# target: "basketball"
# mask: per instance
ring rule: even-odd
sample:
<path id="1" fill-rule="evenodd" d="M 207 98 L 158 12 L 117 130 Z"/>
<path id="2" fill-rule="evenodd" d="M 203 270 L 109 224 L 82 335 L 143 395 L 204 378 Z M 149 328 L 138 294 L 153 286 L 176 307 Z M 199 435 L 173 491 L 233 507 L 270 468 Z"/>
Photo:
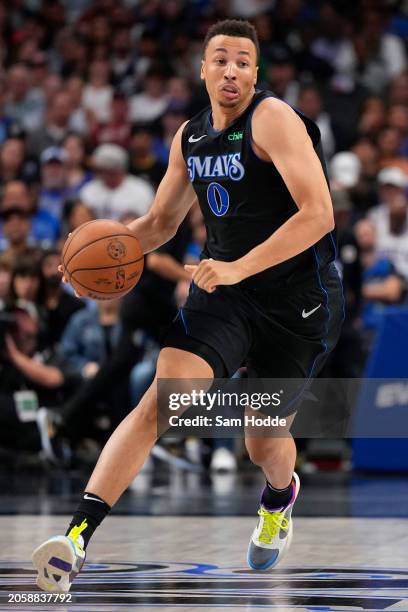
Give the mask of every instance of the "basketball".
<path id="1" fill-rule="evenodd" d="M 144 262 L 143 254 L 139 241 L 126 226 L 116 221 L 108 220 L 95 220 L 83 224 L 74 231 L 68 238 L 64 246 L 62 254 L 62 263 L 64 275 L 78 294 L 83 297 L 87 297 L 97 300 L 108 300 L 121 297 L 130 291 L 139 280 L 143 270 Z"/>

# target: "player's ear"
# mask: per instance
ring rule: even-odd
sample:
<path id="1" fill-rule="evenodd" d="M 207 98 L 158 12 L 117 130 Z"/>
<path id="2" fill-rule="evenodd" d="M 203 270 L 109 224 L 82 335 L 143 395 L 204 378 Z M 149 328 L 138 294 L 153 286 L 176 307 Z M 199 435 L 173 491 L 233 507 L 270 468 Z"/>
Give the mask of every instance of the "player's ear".
<path id="1" fill-rule="evenodd" d="M 254 85 L 256 85 L 258 76 L 258 71 L 259 67 L 257 66 L 256 65 L 256 70 L 255 74 Z"/>
<path id="2" fill-rule="evenodd" d="M 200 79 L 203 80 L 205 79 L 204 69 L 205 65 L 205 61 L 206 60 L 202 59 L 201 62 Z"/>

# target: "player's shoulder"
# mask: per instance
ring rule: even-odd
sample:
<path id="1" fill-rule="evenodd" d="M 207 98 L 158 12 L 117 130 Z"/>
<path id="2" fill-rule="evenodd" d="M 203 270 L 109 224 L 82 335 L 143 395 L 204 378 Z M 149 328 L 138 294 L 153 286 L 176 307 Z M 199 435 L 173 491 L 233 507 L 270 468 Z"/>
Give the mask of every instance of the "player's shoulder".
<path id="1" fill-rule="evenodd" d="M 252 118 L 252 130 L 256 133 L 263 135 L 265 137 L 274 137 L 279 138 L 286 134 L 288 138 L 301 136 L 306 131 L 315 146 L 321 139 L 320 131 L 316 123 L 307 117 L 301 112 L 284 101 L 275 96 L 272 92 L 263 92 L 263 95 L 255 107 Z"/>
<path id="2" fill-rule="evenodd" d="M 274 121 L 297 122 L 299 119 L 298 114 L 289 104 L 273 95 L 272 93 L 268 95 L 268 92 L 265 92 L 266 95 L 260 99 L 255 108 L 253 114 L 253 121 L 262 120 L 266 118 L 270 121 L 272 118 Z"/>

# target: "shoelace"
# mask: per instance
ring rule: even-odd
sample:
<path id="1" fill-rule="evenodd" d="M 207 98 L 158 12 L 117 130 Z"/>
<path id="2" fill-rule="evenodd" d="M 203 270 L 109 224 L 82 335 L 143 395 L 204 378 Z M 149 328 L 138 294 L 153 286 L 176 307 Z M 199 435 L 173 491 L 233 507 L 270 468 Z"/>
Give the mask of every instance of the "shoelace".
<path id="1" fill-rule="evenodd" d="M 270 544 L 277 534 L 280 529 L 287 531 L 289 527 L 289 520 L 285 518 L 283 512 L 274 512 L 272 513 L 267 511 L 261 507 L 258 511 L 258 515 L 264 519 L 261 532 L 259 538 L 259 540 L 267 544 Z"/>
<path id="2" fill-rule="evenodd" d="M 70 531 L 68 535 L 68 537 L 81 551 L 83 550 L 79 543 L 77 541 L 78 536 L 88 527 L 88 523 L 87 522 L 85 518 L 79 526 L 74 526 Z"/>

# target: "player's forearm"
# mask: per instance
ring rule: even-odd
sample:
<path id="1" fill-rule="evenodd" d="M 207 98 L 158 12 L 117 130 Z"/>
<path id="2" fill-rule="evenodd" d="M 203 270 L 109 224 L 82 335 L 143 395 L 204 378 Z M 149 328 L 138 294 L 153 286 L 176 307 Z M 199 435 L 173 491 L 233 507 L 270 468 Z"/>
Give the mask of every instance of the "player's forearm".
<path id="1" fill-rule="evenodd" d="M 335 227 L 332 216 L 323 211 L 312 213 L 307 210 L 300 210 L 287 221 L 265 241 L 250 251 L 236 262 L 242 272 L 243 278 L 251 276 L 294 257 L 312 246 Z"/>
<path id="2" fill-rule="evenodd" d="M 164 222 L 164 221 L 150 212 L 145 215 L 128 224 L 129 229 L 133 232 L 140 242 L 142 250 L 144 254 L 148 253 L 160 247 L 173 237 L 177 228 Z"/>

